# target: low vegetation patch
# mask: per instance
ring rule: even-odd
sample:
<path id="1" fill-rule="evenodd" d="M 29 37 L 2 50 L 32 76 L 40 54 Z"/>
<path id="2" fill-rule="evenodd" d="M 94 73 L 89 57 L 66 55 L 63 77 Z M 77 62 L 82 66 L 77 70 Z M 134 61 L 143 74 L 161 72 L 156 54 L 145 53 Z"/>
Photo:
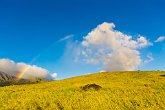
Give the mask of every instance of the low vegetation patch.
<path id="1" fill-rule="evenodd" d="M 86 85 L 81 87 L 81 89 L 86 91 L 90 89 L 99 90 L 102 88 L 102 87 L 96 84 L 88 84 Z"/>
<path id="2" fill-rule="evenodd" d="M 159 76 L 165 77 L 165 74 L 161 75 Z"/>

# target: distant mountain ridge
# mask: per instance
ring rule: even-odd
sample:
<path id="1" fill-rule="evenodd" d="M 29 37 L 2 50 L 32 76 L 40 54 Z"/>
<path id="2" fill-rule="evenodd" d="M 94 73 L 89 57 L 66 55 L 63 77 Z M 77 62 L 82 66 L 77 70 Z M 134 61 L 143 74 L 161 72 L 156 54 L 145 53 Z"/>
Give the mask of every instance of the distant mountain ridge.
<path id="1" fill-rule="evenodd" d="M 33 83 L 31 80 L 26 79 L 22 79 L 16 80 L 18 79 L 14 76 L 12 76 L 4 72 L 1 72 L 0 70 L 0 86 L 1 86 L 15 85 L 16 83 L 16 85 L 20 84 Z"/>
<path id="2" fill-rule="evenodd" d="M 8 73 L 2 72 L 0 70 L 0 82 L 15 81 L 16 79 L 16 77 L 6 74 Z"/>

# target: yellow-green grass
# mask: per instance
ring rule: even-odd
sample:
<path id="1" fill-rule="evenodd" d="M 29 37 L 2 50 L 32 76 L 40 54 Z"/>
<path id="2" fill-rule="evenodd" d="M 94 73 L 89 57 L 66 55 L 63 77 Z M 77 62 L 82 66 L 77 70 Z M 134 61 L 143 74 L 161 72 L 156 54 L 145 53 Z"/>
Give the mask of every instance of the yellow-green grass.
<path id="1" fill-rule="evenodd" d="M 161 110 L 165 109 L 165 76 L 165 72 L 159 71 L 149 71 L 147 72 L 138 71 L 134 72 L 114 72 L 100 73 L 82 76 L 66 79 L 57 81 L 38 83 L 40 84 L 18 85 L 12 86 L 0 87 L 0 110 L 6 109 L 13 110 L 72 110 L 89 110 L 87 109 L 96 110 L 136 110 Z M 88 84 L 92 84 L 94 83 L 103 87 L 99 91 L 92 89 L 85 91 L 81 90 L 80 87 Z"/>

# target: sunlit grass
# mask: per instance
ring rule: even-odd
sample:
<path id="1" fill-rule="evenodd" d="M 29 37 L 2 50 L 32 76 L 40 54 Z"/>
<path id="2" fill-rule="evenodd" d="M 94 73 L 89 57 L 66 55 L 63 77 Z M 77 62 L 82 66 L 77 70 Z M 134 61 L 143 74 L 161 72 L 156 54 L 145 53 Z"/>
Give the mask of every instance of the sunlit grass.
<path id="1" fill-rule="evenodd" d="M 151 110 L 149 109 L 158 110 L 165 109 L 165 77 L 159 75 L 164 75 L 165 73 L 160 71 L 146 72 L 136 71 L 138 72 L 118 72 L 100 73 L 83 76 L 76 77 L 68 79 L 58 81 L 48 82 L 43 82 L 38 84 L 22 85 L 9 86 L 5 87 L 0 87 L 0 110 L 6 109 L 25 110 L 29 109 L 30 110 L 64 110 L 78 110 L 76 109 L 84 110 L 88 109 L 99 110 L 116 110 L 120 109 L 127 110 L 145 110 L 143 109 Z M 86 91 L 82 90 L 81 91 L 81 87 L 87 84 L 92 84 L 94 83 L 103 87 L 99 90 L 90 89 Z"/>

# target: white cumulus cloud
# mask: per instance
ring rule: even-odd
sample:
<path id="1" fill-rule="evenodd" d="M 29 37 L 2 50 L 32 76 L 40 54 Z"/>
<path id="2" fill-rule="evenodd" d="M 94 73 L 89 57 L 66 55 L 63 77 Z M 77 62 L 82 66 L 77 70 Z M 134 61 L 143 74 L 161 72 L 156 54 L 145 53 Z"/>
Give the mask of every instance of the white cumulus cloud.
<path id="1" fill-rule="evenodd" d="M 163 42 L 165 40 L 165 36 L 161 36 L 157 38 L 158 39 L 154 41 L 157 43 L 158 42 Z"/>
<path id="2" fill-rule="evenodd" d="M 28 68 L 27 71 L 25 71 L 24 76 L 23 74 L 22 78 L 27 79 L 31 79 L 42 78 L 46 78 L 46 77 L 48 74 L 48 70 L 45 69 L 37 66 L 35 65 L 29 65 L 25 63 L 20 62 L 18 63 L 15 62 L 9 59 L 0 59 L 0 71 L 1 71 L 16 77 L 27 68 Z"/>
<path id="3" fill-rule="evenodd" d="M 82 52 L 84 59 L 87 63 L 101 63 L 103 66 L 103 70 L 108 71 L 130 71 L 134 70 L 139 66 L 140 66 L 142 62 L 142 58 L 141 60 L 139 49 L 147 47 L 153 45 L 143 36 L 139 35 L 137 39 L 135 40 L 134 41 L 131 35 L 129 35 L 125 34 L 117 30 L 114 30 L 115 26 L 113 23 L 109 23 L 105 22 L 99 25 L 89 33 L 88 34 L 88 35 L 84 37 L 84 39 L 81 44 L 83 49 Z"/>
<path id="4" fill-rule="evenodd" d="M 58 74 L 56 73 L 52 73 L 51 76 L 54 80 L 56 78 Z"/>

